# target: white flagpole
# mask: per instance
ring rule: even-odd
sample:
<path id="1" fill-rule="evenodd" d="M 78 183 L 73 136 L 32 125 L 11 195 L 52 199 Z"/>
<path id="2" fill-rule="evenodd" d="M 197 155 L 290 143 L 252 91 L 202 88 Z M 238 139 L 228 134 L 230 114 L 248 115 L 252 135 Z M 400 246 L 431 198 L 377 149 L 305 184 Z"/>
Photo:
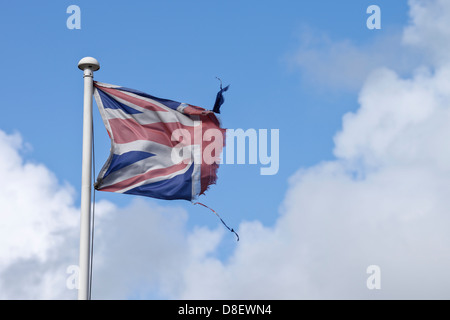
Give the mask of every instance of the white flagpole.
<path id="1" fill-rule="evenodd" d="M 93 118 L 92 114 L 93 92 L 93 72 L 98 70 L 100 66 L 97 60 L 91 57 L 85 57 L 79 61 L 78 68 L 84 71 L 84 99 L 83 122 L 82 168 L 81 201 L 80 241 L 79 258 L 78 300 L 86 300 L 90 299 L 90 262 L 91 232 L 91 195 L 92 141 L 92 128 Z"/>

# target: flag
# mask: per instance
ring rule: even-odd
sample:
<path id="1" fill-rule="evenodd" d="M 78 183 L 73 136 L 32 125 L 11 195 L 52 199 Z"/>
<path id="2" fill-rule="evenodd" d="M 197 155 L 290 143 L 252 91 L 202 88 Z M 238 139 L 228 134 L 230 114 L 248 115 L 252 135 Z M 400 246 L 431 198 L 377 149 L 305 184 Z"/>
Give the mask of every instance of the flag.
<path id="1" fill-rule="evenodd" d="M 160 98 L 132 89 L 94 81 L 94 96 L 105 126 L 111 140 L 110 155 L 99 173 L 95 186 L 97 190 L 145 196 L 161 199 L 172 200 L 176 199 L 193 200 L 206 191 L 210 185 L 216 182 L 220 156 L 225 143 L 225 129 L 221 128 L 218 120 L 213 112 L 193 105 Z"/>
<path id="2" fill-rule="evenodd" d="M 222 83 L 221 79 L 216 77 L 220 82 L 220 91 L 217 93 L 216 98 L 213 109 L 213 112 L 221 114 L 220 113 L 220 108 L 221 106 L 224 102 L 223 92 L 225 92 L 229 89 L 229 85 L 224 88 L 222 88 Z"/>

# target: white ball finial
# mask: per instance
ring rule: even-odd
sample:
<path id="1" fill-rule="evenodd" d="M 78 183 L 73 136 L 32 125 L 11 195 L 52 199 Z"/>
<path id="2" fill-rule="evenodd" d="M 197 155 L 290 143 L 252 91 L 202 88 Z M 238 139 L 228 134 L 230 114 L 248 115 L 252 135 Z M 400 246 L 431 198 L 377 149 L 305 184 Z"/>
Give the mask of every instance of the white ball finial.
<path id="1" fill-rule="evenodd" d="M 88 68 L 92 70 L 92 71 L 96 71 L 100 69 L 100 65 L 98 61 L 95 58 L 91 57 L 84 57 L 79 61 L 78 66 L 79 69 L 84 70 Z"/>

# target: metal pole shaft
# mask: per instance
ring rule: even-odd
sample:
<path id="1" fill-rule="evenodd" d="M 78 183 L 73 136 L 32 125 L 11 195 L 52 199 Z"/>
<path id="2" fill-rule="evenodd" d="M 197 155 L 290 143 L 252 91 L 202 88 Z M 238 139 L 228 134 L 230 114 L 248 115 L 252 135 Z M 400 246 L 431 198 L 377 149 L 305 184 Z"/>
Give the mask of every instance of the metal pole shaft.
<path id="1" fill-rule="evenodd" d="M 79 266 L 79 273 L 78 296 L 78 300 L 85 300 L 90 299 L 90 260 L 91 234 L 91 200 L 92 148 L 92 128 L 93 118 L 92 114 L 93 94 L 93 71 L 99 70 L 98 62 L 89 60 L 93 58 L 83 58 L 77 66 L 84 71 L 84 97 L 83 120 L 83 134 L 82 157 L 82 172 L 81 195 L 81 208 L 80 231 Z M 86 63 L 86 59 L 88 60 L 94 63 Z"/>

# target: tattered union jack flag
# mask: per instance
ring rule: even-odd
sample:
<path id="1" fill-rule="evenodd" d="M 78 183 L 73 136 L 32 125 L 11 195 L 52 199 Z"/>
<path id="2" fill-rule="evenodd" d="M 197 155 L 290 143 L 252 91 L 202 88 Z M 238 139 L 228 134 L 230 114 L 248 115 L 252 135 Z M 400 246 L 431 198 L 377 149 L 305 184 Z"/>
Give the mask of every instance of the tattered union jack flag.
<path id="1" fill-rule="evenodd" d="M 131 89 L 94 81 L 94 96 L 105 126 L 111 139 L 110 155 L 98 176 L 95 186 L 96 190 L 138 195 L 170 200 L 179 199 L 192 200 L 207 190 L 208 186 L 216 182 L 216 171 L 219 165 L 219 157 L 225 142 L 225 131 L 212 111 L 184 103 L 159 98 Z"/>

